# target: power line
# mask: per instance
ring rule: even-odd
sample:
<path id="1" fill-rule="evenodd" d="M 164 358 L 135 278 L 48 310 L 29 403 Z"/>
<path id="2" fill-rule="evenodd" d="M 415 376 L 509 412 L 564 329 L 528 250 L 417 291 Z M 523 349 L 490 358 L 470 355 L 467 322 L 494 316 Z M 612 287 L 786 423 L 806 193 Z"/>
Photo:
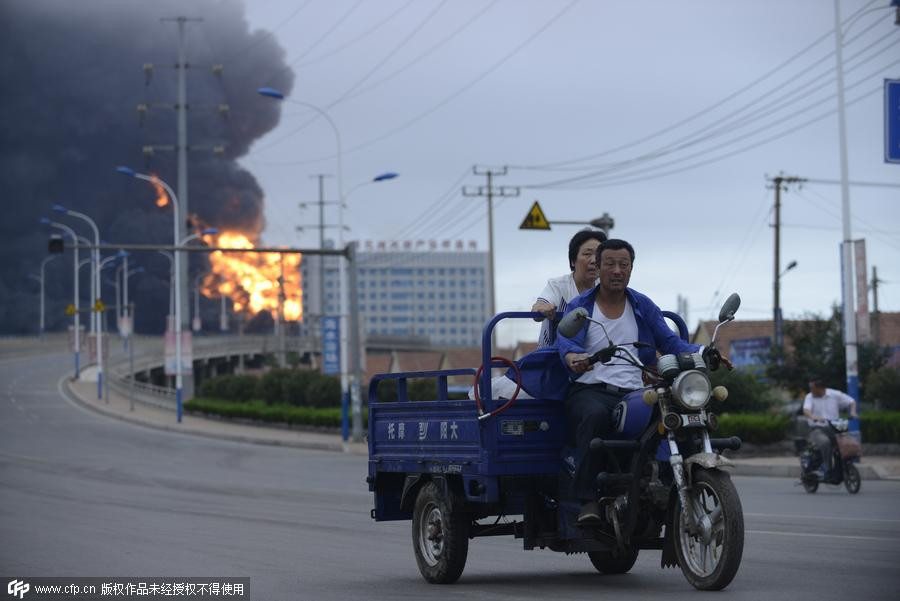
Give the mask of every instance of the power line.
<path id="1" fill-rule="evenodd" d="M 273 37 L 275 33 L 292 20 L 310 4 L 313 0 L 308 0 L 299 6 L 283 19 L 273 28 L 260 35 L 253 41 L 247 44 L 239 50 L 227 56 L 223 63 L 237 62 L 251 55 L 252 51 L 256 49 L 261 43 Z"/>
<path id="2" fill-rule="evenodd" d="M 697 119 L 708 115 L 731 100 L 740 96 L 760 83 L 771 77 L 807 53 L 833 34 L 833 28 L 822 35 L 807 46 L 761 76 L 722 99 L 682 120 L 646 136 L 619 146 L 596 153 L 575 158 L 537 165 L 515 165 L 510 167 L 514 169 L 531 170 L 553 170 L 559 166 L 582 162 L 621 151 L 635 146 L 658 137 Z M 835 55 L 833 50 L 825 56 L 816 61 L 815 66 Z M 876 20 L 860 34 L 861 36 L 882 21 Z M 759 98 L 766 98 L 768 93 L 763 93 Z M 852 16 L 843 22 L 849 21 Z M 852 39 L 858 39 L 859 35 Z"/>
<path id="3" fill-rule="evenodd" d="M 405 4 L 401 6 L 380 21 L 377 22 L 368 29 L 349 41 L 329 51 L 302 63 L 294 64 L 295 69 L 303 68 L 326 59 L 361 41 L 379 29 L 409 7 L 415 0 L 408 0 Z"/>
<path id="4" fill-rule="evenodd" d="M 327 29 L 304 51 L 292 61 L 271 75 L 266 81 L 266 83 L 271 83 L 275 77 L 288 70 L 314 50 L 350 17 L 362 3 L 364 0 L 357 0 L 354 4 Z"/>
<path id="5" fill-rule="evenodd" d="M 774 135 L 741 147 L 731 152 L 719 155 L 713 158 L 675 169 L 656 173 L 651 173 L 635 178 L 635 176 L 668 166 L 683 162 L 714 151 L 744 138 L 739 138 L 700 152 L 656 166 L 623 174 L 618 174 L 605 179 L 585 182 L 578 186 L 564 186 L 560 185 L 584 178 L 571 178 L 528 185 L 522 184 L 521 188 L 532 189 L 561 188 L 566 189 L 591 189 L 646 181 L 652 179 L 656 179 L 694 169 L 723 160 L 777 140 L 834 114 L 837 109 L 831 109 L 813 118 Z M 846 106 L 851 106 L 869 96 L 882 92 L 883 87 L 879 86 L 845 103 Z M 781 119 L 777 122 L 759 129 L 749 135 L 755 135 L 785 120 Z"/>
<path id="6" fill-rule="evenodd" d="M 459 96 L 473 87 L 498 69 L 550 27 L 575 5 L 579 0 L 573 0 L 547 21 L 527 38 L 508 53 L 462 87 L 434 105 L 401 125 L 383 134 L 365 142 L 344 150 L 345 155 L 352 153 L 372 145 L 392 136 L 410 127 L 416 123 L 429 116 Z M 296 165 L 321 161 L 334 155 L 292 163 Z M 287 138 L 281 138 L 272 144 L 259 148 L 263 150 L 270 148 L 277 143 L 283 142 Z"/>
<path id="7" fill-rule="evenodd" d="M 622 161 L 602 167 L 590 173 L 555 180 L 532 186 L 553 187 L 568 183 L 591 180 L 605 174 L 637 163 L 650 161 L 675 152 L 735 131 L 762 120 L 804 99 L 806 96 L 797 96 L 794 100 L 790 100 L 759 116 L 755 116 L 761 109 L 734 122 L 724 124 L 711 134 L 693 140 L 682 138 L 683 142 L 674 146 L 670 145 L 635 158 Z M 767 125 L 722 144 L 674 161 L 626 174 L 619 174 L 615 177 L 632 175 L 694 158 L 732 144 L 762 132 L 812 109 L 832 99 L 834 94 L 829 95 Z M 845 89 L 850 90 L 860 85 L 877 73 L 900 63 L 900 59 L 876 70 Z M 834 82 L 834 76 L 807 92 L 819 90 Z M 854 70 L 879 57 L 873 55 L 852 68 Z M 786 95 L 788 97 L 802 93 L 803 89 L 799 87 Z M 704 129 L 722 123 L 720 119 Z M 744 106 L 748 107 L 757 102 L 759 98 Z M 734 116 L 734 111 L 723 119 Z M 771 108 L 771 102 L 762 108 Z M 900 43 L 900 36 L 893 43 Z M 773 102 L 780 101 L 783 96 Z"/>

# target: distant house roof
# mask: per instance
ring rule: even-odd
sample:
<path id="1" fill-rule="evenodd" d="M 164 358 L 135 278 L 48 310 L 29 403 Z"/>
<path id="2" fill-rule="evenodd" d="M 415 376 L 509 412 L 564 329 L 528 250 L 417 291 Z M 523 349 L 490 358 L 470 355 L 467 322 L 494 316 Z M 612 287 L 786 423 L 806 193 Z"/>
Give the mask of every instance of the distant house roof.
<path id="1" fill-rule="evenodd" d="M 392 355 L 389 353 L 367 353 L 365 358 L 366 364 L 365 383 L 369 382 L 374 375 L 385 373 L 389 373 L 392 360 Z"/>
<path id="2" fill-rule="evenodd" d="M 720 330 L 717 346 L 726 353 L 730 352 L 732 342 L 736 340 L 744 340 L 760 338 L 766 338 L 771 341 L 774 336 L 774 329 L 773 320 L 736 320 L 723 326 Z M 880 346 L 895 348 L 900 347 L 900 312 L 880 312 L 878 318 L 878 338 Z M 692 341 L 698 344 L 708 344 L 711 340 L 717 321 L 701 321 L 693 334 Z M 789 336 L 785 335 L 785 346 L 789 349 L 791 345 Z M 793 320 L 785 320 L 785 324 L 797 322 Z M 895 351 L 896 356 L 900 351 Z"/>
<path id="3" fill-rule="evenodd" d="M 391 372 L 433 371 L 440 369 L 444 353 L 441 351 L 396 351 L 392 353 L 393 359 L 391 363 Z"/>

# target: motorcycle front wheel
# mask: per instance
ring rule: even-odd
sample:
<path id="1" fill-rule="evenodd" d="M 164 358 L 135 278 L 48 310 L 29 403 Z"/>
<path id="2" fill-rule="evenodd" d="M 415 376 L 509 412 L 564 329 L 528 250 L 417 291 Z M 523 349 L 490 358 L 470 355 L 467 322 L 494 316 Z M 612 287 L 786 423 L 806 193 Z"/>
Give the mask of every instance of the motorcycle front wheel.
<path id="1" fill-rule="evenodd" d="M 844 483 L 845 487 L 849 493 L 854 494 L 859 492 L 861 484 L 861 478 L 859 472 L 853 463 L 847 461 L 844 465 Z"/>
<path id="2" fill-rule="evenodd" d="M 697 468 L 693 475 L 693 484 L 688 494 L 691 505 L 689 509 L 699 527 L 694 534 L 683 528 L 679 501 L 674 523 L 675 550 L 680 567 L 687 581 L 699 590 L 721 590 L 732 581 L 741 563 L 744 538 L 743 512 L 738 494 L 728 474 L 716 469 L 709 470 Z"/>

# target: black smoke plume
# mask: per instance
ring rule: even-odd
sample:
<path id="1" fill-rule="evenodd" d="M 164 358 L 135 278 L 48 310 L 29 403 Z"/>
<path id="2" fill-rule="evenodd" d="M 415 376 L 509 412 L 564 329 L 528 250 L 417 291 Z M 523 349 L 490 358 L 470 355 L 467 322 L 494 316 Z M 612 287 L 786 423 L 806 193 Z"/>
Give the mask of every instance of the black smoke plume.
<path id="1" fill-rule="evenodd" d="M 143 151 L 144 146 L 177 144 L 175 110 L 178 24 L 160 19 L 183 17 L 203 19 L 186 23 L 189 154 L 189 209 L 207 224 L 257 234 L 263 227 L 263 193 L 253 176 L 236 163 L 254 141 L 278 124 L 280 104 L 258 96 L 254 90 L 265 83 L 289 93 L 294 75 L 285 66 L 283 51 L 266 31 L 249 31 L 242 4 L 236 0 L 156 0 L 152 2 L 113 0 L 4 0 L 0 5 L 0 133 L 0 188 L 3 197 L 0 218 L 0 334 L 35 334 L 38 321 L 38 283 L 28 278 L 47 255 L 48 230 L 38 223 L 42 216 L 66 223 L 87 236 L 87 225 L 50 211 L 55 202 L 89 215 L 97 222 L 105 242 L 171 244 L 172 209 L 155 207 L 153 187 L 113 171 L 118 164 L 153 172 L 175 187 L 177 159 L 173 151 L 157 150 L 148 158 Z M 147 273 L 132 280 L 137 332 L 161 333 L 168 307 L 168 262 L 161 254 L 133 254 L 131 263 L 143 265 Z M 72 301 L 72 255 L 68 252 L 46 265 L 47 330 L 63 330 L 70 322 L 63 309 Z M 87 304 L 87 269 L 81 277 L 82 305 Z M 206 259 L 192 258 L 192 273 L 198 273 Z M 148 105 L 142 121 L 136 108 L 140 104 Z M 113 299 L 112 288 L 104 287 L 104 299 Z M 212 152 L 214 146 L 224 146 L 224 155 Z M 218 63 L 225 67 L 218 75 L 212 67 Z M 143 69 L 153 63 L 152 73 Z"/>

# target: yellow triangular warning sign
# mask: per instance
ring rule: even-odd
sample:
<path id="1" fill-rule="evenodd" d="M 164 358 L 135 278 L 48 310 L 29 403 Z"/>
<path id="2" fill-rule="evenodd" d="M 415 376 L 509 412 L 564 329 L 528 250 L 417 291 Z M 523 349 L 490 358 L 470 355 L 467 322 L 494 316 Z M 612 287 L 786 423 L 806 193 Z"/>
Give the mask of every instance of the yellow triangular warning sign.
<path id="1" fill-rule="evenodd" d="M 528 229 L 551 230 L 550 225 L 537 201 L 536 200 L 520 226 L 519 229 Z"/>

